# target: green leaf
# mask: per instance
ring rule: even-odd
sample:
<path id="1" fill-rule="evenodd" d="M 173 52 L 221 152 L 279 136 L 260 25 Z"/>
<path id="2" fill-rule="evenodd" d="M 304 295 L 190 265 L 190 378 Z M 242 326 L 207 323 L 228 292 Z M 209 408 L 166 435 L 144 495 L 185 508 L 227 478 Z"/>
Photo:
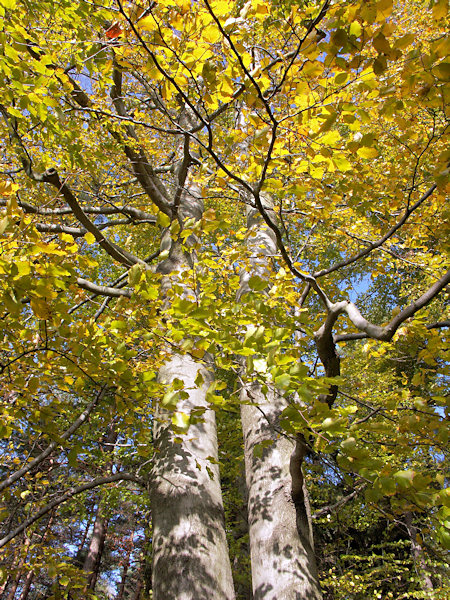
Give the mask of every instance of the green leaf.
<path id="1" fill-rule="evenodd" d="M 172 423 L 177 432 L 181 433 L 185 433 L 188 431 L 190 424 L 190 417 L 187 413 L 176 411 L 172 416 Z"/>
<path id="2" fill-rule="evenodd" d="M 289 374 L 285 373 L 284 373 L 280 375 L 276 377 L 275 376 L 274 382 L 277 387 L 283 390 L 285 390 L 289 388 L 291 382 L 291 378 Z"/>
<path id="3" fill-rule="evenodd" d="M 134 264 L 130 269 L 128 273 L 128 280 L 129 284 L 133 287 L 137 285 L 139 282 L 142 276 L 143 272 L 143 266 L 139 264 Z"/>
<path id="4" fill-rule="evenodd" d="M 253 290 L 256 291 L 261 291 L 267 288 L 268 284 L 268 281 L 259 277 L 260 276 L 251 276 L 248 282 L 249 287 Z"/>

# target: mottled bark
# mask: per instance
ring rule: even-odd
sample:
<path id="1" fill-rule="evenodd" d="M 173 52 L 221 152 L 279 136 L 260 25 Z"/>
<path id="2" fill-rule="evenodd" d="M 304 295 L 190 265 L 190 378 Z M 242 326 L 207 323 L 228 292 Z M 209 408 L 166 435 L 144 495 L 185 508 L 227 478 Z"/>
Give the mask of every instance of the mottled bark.
<path id="1" fill-rule="evenodd" d="M 255 600 L 321 600 L 321 595 L 312 541 L 308 506 L 301 469 L 301 461 L 297 460 L 294 441 L 279 433 L 279 417 L 287 402 L 279 395 L 269 391 L 265 396 L 257 384 L 243 390 L 241 397 L 242 405 L 241 413 L 244 436 L 245 461 L 248 496 L 249 529 L 253 592 Z M 257 407 L 245 403 L 249 402 L 256 403 Z"/>
<path id="2" fill-rule="evenodd" d="M 174 354 L 161 369 L 159 375 L 160 382 L 169 386 L 174 379 L 182 380 L 187 397 L 179 400 L 175 410 L 190 415 L 195 408 L 204 410 L 200 422 L 191 424 L 187 434 L 178 435 L 174 433 L 171 420 L 173 412 L 160 407 L 155 416 L 154 439 L 156 449 L 151 491 L 153 547 L 152 588 L 153 600 L 195 600 L 204 599 L 230 600 L 235 597 L 225 532 L 224 517 L 218 466 L 214 463 L 218 458 L 215 412 L 209 408 L 206 393 L 212 377 L 202 364 L 185 355 Z M 158 267 L 160 272 L 166 275 L 162 284 L 162 293 L 165 297 L 174 280 L 183 287 L 183 295 L 191 298 L 193 293 L 178 275 L 192 264 L 192 255 L 182 250 L 180 244 L 166 235 L 162 242 L 161 249 L 169 251 L 169 257 Z M 181 222 L 187 218 L 200 219 L 203 211 L 200 190 L 192 185 L 181 195 L 179 213 Z M 199 371 L 204 381 L 202 386 L 195 382 Z"/>
<path id="3" fill-rule="evenodd" d="M 241 395 L 241 410 L 244 444 L 248 505 L 250 548 L 254 600 L 322 600 L 312 540 L 311 520 L 302 471 L 304 449 L 299 440 L 295 443 L 280 432 L 279 419 L 287 401 L 272 389 L 264 394 L 259 384 L 244 386 Z M 251 251 L 250 269 L 241 275 L 240 299 L 248 290 L 248 280 L 253 274 L 266 279 L 271 273 L 271 257 L 278 252 L 275 236 L 262 221 L 258 211 L 250 209 L 247 216 L 247 223 L 249 230 L 248 245 Z M 270 199 L 264 198 L 264 207 L 275 222 L 276 218 L 270 208 Z"/>
<path id="4" fill-rule="evenodd" d="M 164 600 L 171 598 L 178 600 L 219 599 L 234 599 L 233 585 L 224 525 L 224 514 L 221 493 L 218 467 L 209 460 L 218 458 L 215 413 L 208 407 L 205 396 L 212 376 L 189 356 L 174 356 L 160 372 L 160 380 L 169 384 L 175 378 L 183 381 L 189 397 L 179 402 L 177 409 L 189 415 L 194 408 L 206 408 L 201 422 L 192 425 L 180 443 L 176 442 L 169 420 L 170 415 L 159 412 L 155 432 L 156 457 L 155 462 L 155 476 L 151 492 L 151 499 L 153 523 L 153 600 Z M 200 370 L 205 382 L 200 388 L 196 387 L 195 380 Z"/>

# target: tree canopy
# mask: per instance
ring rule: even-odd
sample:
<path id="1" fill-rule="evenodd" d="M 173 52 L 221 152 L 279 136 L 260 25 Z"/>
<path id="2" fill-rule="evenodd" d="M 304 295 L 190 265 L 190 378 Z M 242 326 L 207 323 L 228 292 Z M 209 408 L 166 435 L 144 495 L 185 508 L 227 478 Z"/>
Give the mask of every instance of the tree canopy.
<path id="1" fill-rule="evenodd" d="M 448 472 L 448 305 L 449 44 L 447 2 L 375 0 L 323 1 L 123 0 L 0 0 L 0 138 L 0 302 L 0 424 L 2 516 L 0 583 L 2 598 L 230 598 L 282 599 L 275 580 L 289 599 L 446 598 L 445 550 L 450 548 Z"/>

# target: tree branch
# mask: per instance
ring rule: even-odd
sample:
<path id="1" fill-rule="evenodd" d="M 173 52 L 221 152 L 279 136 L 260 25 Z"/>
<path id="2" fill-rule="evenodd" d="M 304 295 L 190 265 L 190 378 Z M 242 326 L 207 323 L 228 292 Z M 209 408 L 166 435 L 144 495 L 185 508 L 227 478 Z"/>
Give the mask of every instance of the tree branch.
<path id="1" fill-rule="evenodd" d="M 123 214 L 141 222 L 152 223 L 152 224 L 156 223 L 156 217 L 152 214 L 133 207 L 124 206 L 120 207 L 110 206 L 101 207 L 89 206 L 83 206 L 82 209 L 85 214 L 97 214 L 102 215 Z M 73 210 L 69 207 L 55 208 L 53 209 L 45 207 L 37 207 L 28 202 L 19 199 L 18 203 L 19 207 L 23 209 L 25 213 L 32 214 L 50 216 L 74 215 Z M 6 206 L 6 199 L 0 199 L 0 206 Z"/>
<path id="2" fill-rule="evenodd" d="M 361 314 L 355 304 L 349 302 L 339 303 L 342 307 L 341 312 L 345 312 L 353 324 L 361 331 L 365 332 L 368 337 L 384 341 L 390 341 L 401 324 L 433 300 L 450 282 L 450 270 L 444 275 L 424 293 L 421 297 L 414 301 L 391 320 L 389 324 L 383 327 L 375 325 L 366 320 Z"/>
<path id="3" fill-rule="evenodd" d="M 146 193 L 154 204 L 163 212 L 171 217 L 172 212 L 168 198 L 167 192 L 160 180 L 156 176 L 153 170 L 142 147 L 139 144 L 139 152 L 137 152 L 130 146 L 124 143 L 124 151 L 130 162 L 134 173 L 137 179 Z M 113 73 L 113 84 L 111 88 L 110 96 L 117 114 L 123 118 L 128 118 L 128 116 L 122 95 L 122 73 L 119 66 L 115 63 Z M 138 142 L 138 137 L 134 128 L 131 124 L 127 124 L 126 129 L 127 135 L 136 142 Z M 121 135 L 114 133 L 116 140 L 122 142 Z"/>
<path id="4" fill-rule="evenodd" d="M 339 509 L 350 501 L 359 494 L 367 487 L 367 483 L 364 483 L 356 488 L 355 490 L 335 503 L 322 508 L 317 511 L 312 515 L 312 519 L 317 519 L 322 517 L 326 515 Z"/>
<path id="5" fill-rule="evenodd" d="M 124 290 L 113 287 L 107 286 L 101 286 L 81 278 L 77 278 L 76 282 L 78 286 L 85 290 L 99 295 L 111 297 L 125 297 L 130 298 L 133 293 L 129 290 Z"/>
<path id="6" fill-rule="evenodd" d="M 335 343 L 350 341 L 369 338 L 369 334 L 362 332 L 357 333 L 338 334 L 333 337 Z M 446 320 L 427 324 L 424 326 L 429 330 L 434 329 L 438 329 L 450 327 L 450 320 Z"/>

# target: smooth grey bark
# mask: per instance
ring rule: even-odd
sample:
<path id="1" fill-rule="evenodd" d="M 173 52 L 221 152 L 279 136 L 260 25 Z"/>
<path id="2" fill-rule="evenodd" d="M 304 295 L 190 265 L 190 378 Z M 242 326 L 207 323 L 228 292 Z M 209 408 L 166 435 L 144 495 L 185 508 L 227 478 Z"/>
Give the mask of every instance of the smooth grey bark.
<path id="1" fill-rule="evenodd" d="M 224 513 L 219 476 L 217 439 L 215 413 L 209 406 L 205 395 L 213 377 L 203 365 L 188 355 L 173 354 L 159 371 L 159 381 L 169 387 L 174 379 L 182 380 L 187 397 L 179 400 L 175 410 L 190 415 L 196 408 L 204 411 L 199 420 L 193 423 L 186 434 L 175 434 L 171 419 L 173 412 L 159 406 L 154 417 L 154 437 L 155 453 L 153 473 L 150 491 L 152 514 L 152 546 L 153 550 L 152 589 L 154 600 L 232 600 L 235 596 L 225 531 Z M 174 281 L 183 288 L 183 296 L 190 297 L 194 293 L 183 280 L 182 270 L 191 267 L 193 256 L 182 249 L 179 243 L 166 234 L 160 248 L 169 251 L 169 257 L 157 268 L 164 275 L 161 290 L 164 298 Z M 181 223 L 186 218 L 200 219 L 203 211 L 200 190 L 191 184 L 181 195 L 179 215 Z M 199 371 L 204 382 L 200 385 L 196 381 Z"/>
<path id="2" fill-rule="evenodd" d="M 309 505 L 302 473 L 302 446 L 280 433 L 279 418 L 287 403 L 283 397 L 272 389 L 265 394 L 259 384 L 244 385 L 241 395 L 241 413 L 244 443 L 246 479 L 248 494 L 248 511 L 252 580 L 254 600 L 322 600 L 313 545 Z M 278 253 L 274 234 L 263 224 L 259 213 L 251 208 L 246 216 L 249 230 L 248 245 L 251 251 L 250 270 L 241 275 L 240 299 L 248 290 L 248 281 L 251 276 L 268 277 L 271 268 L 270 257 Z M 266 209 L 270 211 L 270 200 L 265 198 Z"/>
<path id="3" fill-rule="evenodd" d="M 224 516 L 218 466 L 210 461 L 218 459 L 215 413 L 207 405 L 206 392 L 212 378 L 208 371 L 187 355 L 174 355 L 160 371 L 160 380 L 168 384 L 176 378 L 182 380 L 189 397 L 178 402 L 177 410 L 189 414 L 196 408 L 205 408 L 201 423 L 193 424 L 177 444 L 167 411 L 160 411 L 155 418 L 155 476 L 152 483 L 151 498 L 153 525 L 153 600 L 195 600 L 204 599 L 231 600 L 234 596 L 233 585 L 224 524 Z M 195 380 L 200 370 L 205 383 L 200 387 L 196 387 Z"/>
<path id="4" fill-rule="evenodd" d="M 254 600 L 318 600 L 322 598 L 319 584 L 315 554 L 313 549 L 307 498 L 301 473 L 291 473 L 291 468 L 301 469 L 301 462 L 295 461 L 295 442 L 280 433 L 279 418 L 287 402 L 277 393 L 269 390 L 265 395 L 258 384 L 243 389 L 241 396 L 241 413 L 244 443 L 246 478 L 248 493 L 248 512 L 253 593 Z M 294 494 L 294 481 L 299 485 Z"/>

